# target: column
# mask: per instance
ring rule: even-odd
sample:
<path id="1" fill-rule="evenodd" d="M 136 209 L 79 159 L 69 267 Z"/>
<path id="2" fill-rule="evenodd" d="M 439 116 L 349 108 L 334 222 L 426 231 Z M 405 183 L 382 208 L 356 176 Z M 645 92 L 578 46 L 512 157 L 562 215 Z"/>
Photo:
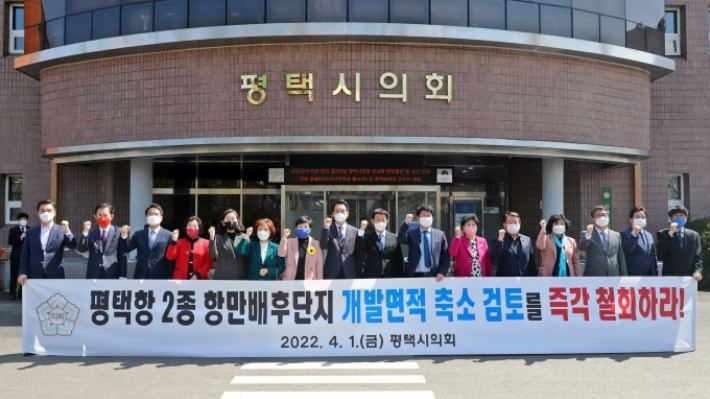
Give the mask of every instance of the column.
<path id="1" fill-rule="evenodd" d="M 542 218 L 546 220 L 553 214 L 564 213 L 564 159 L 542 159 Z"/>
<path id="2" fill-rule="evenodd" d="M 146 223 L 145 214 L 145 210 L 152 202 L 152 169 L 153 163 L 152 159 L 132 159 L 130 166 L 130 225 L 132 233 L 143 229 Z M 131 252 L 131 259 L 135 259 L 135 252 Z"/>

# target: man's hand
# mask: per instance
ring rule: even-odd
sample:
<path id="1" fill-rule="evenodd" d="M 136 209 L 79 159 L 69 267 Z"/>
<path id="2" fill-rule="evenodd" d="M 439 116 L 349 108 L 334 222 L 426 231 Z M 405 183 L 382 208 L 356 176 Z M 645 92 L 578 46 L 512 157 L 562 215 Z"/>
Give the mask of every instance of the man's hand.
<path id="1" fill-rule="evenodd" d="M 362 220 L 361 223 L 360 229 L 362 230 L 366 230 L 366 229 L 368 225 L 368 221 L 366 220 Z"/>
<path id="2" fill-rule="evenodd" d="M 21 236 L 21 240 L 25 240 L 24 239 L 26 235 L 27 234 L 23 232 Z"/>
<path id="3" fill-rule="evenodd" d="M 329 229 L 332 223 L 332 219 L 331 217 L 327 217 L 324 221 L 324 227 L 327 229 Z"/>
<path id="4" fill-rule="evenodd" d="M 130 227 L 131 226 L 125 225 L 121 227 L 121 234 L 122 238 L 127 238 L 128 235 L 130 231 Z"/>
<path id="5" fill-rule="evenodd" d="M 92 223 L 89 221 L 85 221 L 83 225 L 84 231 L 83 229 L 83 233 L 88 234 L 88 233 L 90 230 Z"/>
<path id="6" fill-rule="evenodd" d="M 249 227 L 248 229 L 247 227 L 246 233 L 247 237 L 250 237 L 251 236 L 253 231 L 253 227 Z"/>
<path id="7" fill-rule="evenodd" d="M 500 229 L 498 232 L 498 239 L 499 241 L 503 241 L 505 236 L 506 231 L 504 229 Z"/>
<path id="8" fill-rule="evenodd" d="M 632 234 L 636 236 L 637 235 L 642 231 L 641 227 L 637 225 L 634 225 L 632 230 Z"/>
<path id="9" fill-rule="evenodd" d="M 215 239 L 215 235 L 216 231 L 214 226 L 211 226 L 208 231 L 210 239 L 210 240 L 214 240 Z"/>
<path id="10" fill-rule="evenodd" d="M 677 231 L 678 225 L 678 224 L 674 222 L 675 223 L 671 223 L 670 226 L 669 234 L 670 236 L 674 236 L 675 232 Z"/>
<path id="11" fill-rule="evenodd" d="M 462 227 L 459 226 L 455 227 L 454 234 L 455 232 L 455 237 L 461 237 L 462 233 L 461 235 L 461 228 Z"/>
<path id="12" fill-rule="evenodd" d="M 263 267 L 260 271 L 260 275 L 262 276 L 266 276 L 268 273 L 268 269 L 264 268 Z"/>
<path id="13" fill-rule="evenodd" d="M 281 238 L 286 238 L 290 236 L 291 232 L 291 230 L 289 229 L 284 229 L 283 233 L 283 237 Z"/>
<path id="14" fill-rule="evenodd" d="M 179 229 L 178 231 L 177 229 L 172 232 L 172 239 L 173 241 L 177 241 L 179 236 Z"/>
<path id="15" fill-rule="evenodd" d="M 22 286 L 24 286 L 27 280 L 27 276 L 26 275 L 22 275 L 18 277 L 18 283 Z"/>
<path id="16" fill-rule="evenodd" d="M 65 220 L 61 222 L 61 224 L 66 234 L 71 232 L 69 228 L 69 222 Z"/>
<path id="17" fill-rule="evenodd" d="M 414 217 L 414 215 L 412 214 L 407 214 L 405 218 L 405 222 L 408 226 L 410 224 Z"/>
<path id="18" fill-rule="evenodd" d="M 590 237 L 591 237 L 593 232 L 594 226 L 591 224 L 587 226 L 586 231 L 586 235 Z"/>
<path id="19" fill-rule="evenodd" d="M 441 282 L 445 277 L 444 275 L 439 273 L 438 275 L 437 273 L 436 280 L 437 282 Z"/>
<path id="20" fill-rule="evenodd" d="M 694 279 L 699 282 L 700 281 L 701 281 L 703 277 L 701 273 L 697 273 L 697 272 L 693 274 Z"/>
<path id="21" fill-rule="evenodd" d="M 546 222 L 545 220 L 541 220 L 540 223 L 541 230 L 544 231 L 546 230 Z"/>

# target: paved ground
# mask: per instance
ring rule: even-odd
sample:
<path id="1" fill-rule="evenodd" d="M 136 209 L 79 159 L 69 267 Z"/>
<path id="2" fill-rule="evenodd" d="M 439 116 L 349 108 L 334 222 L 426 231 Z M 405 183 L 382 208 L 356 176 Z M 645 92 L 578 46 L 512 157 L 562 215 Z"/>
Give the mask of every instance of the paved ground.
<path id="1" fill-rule="evenodd" d="M 23 356 L 18 353 L 21 349 L 20 301 L 8 302 L 5 292 L 0 294 L 0 398 L 87 398 L 203 398 L 222 399 L 363 398 L 367 399 L 525 398 L 710 398 L 710 292 L 700 292 L 698 305 L 697 352 L 681 354 L 672 353 L 624 355 L 499 357 L 495 356 L 316 359 L 282 359 L 287 363 L 255 364 L 253 359 L 135 358 L 100 358 Z M 293 380 L 306 383 L 309 376 L 319 377 L 315 381 L 331 380 L 329 384 L 289 383 Z M 259 362 L 277 362 L 281 359 L 259 359 Z"/>

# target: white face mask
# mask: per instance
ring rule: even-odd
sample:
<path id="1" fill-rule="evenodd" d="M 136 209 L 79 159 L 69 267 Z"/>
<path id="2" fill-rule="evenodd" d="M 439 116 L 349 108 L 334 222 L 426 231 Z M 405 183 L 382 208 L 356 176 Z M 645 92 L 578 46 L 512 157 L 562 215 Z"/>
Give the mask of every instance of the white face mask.
<path id="1" fill-rule="evenodd" d="M 601 227 L 605 227 L 608 226 L 609 222 L 609 221 L 608 217 L 600 217 L 596 219 L 596 222 L 597 226 Z"/>
<path id="2" fill-rule="evenodd" d="M 514 235 L 518 233 L 520 229 L 520 225 L 516 224 L 508 224 L 506 229 L 509 234 Z"/>
<path id="3" fill-rule="evenodd" d="M 334 217 L 335 221 L 339 223 L 342 223 L 346 221 L 347 219 L 347 215 L 344 213 L 336 213 Z"/>
<path id="4" fill-rule="evenodd" d="M 263 230 L 259 230 L 257 233 L 258 238 L 262 241 L 264 241 L 268 240 L 270 236 L 270 232 L 268 231 Z"/>
<path id="5" fill-rule="evenodd" d="M 636 218 L 634 219 L 633 220 L 633 224 L 634 226 L 638 226 L 643 229 L 646 225 L 646 219 L 640 218 Z"/>
<path id="6" fill-rule="evenodd" d="M 563 225 L 554 225 L 552 228 L 553 233 L 560 235 L 564 234 L 566 231 L 566 227 Z"/>
<path id="7" fill-rule="evenodd" d="M 420 219 L 419 217 L 419 222 L 422 227 L 430 227 L 433 223 L 433 217 L 421 217 Z"/>
<path id="8" fill-rule="evenodd" d="M 54 216 L 55 215 L 49 212 L 45 212 L 39 215 L 39 216 L 42 221 L 46 223 L 47 223 L 53 220 Z"/>
<path id="9" fill-rule="evenodd" d="M 19 223 L 19 225 L 23 227 L 27 225 L 27 220 L 20 220 Z"/>
<path id="10" fill-rule="evenodd" d="M 147 219 L 147 223 L 151 226 L 157 226 L 161 224 L 162 218 L 159 216 L 149 216 Z"/>
<path id="11" fill-rule="evenodd" d="M 387 225 L 387 223 L 385 222 L 377 222 L 379 223 L 375 223 L 374 226 L 377 231 L 383 231 L 386 229 Z"/>

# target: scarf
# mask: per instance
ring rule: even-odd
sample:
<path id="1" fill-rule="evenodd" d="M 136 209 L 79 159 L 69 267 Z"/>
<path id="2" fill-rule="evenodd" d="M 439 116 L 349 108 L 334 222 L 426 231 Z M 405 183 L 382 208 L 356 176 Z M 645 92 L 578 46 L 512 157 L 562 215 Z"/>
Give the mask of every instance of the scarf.
<path id="1" fill-rule="evenodd" d="M 559 271 L 559 277 L 567 277 L 567 273 L 566 254 L 564 250 L 564 243 L 566 236 L 564 235 L 560 238 L 555 234 L 553 232 L 552 236 L 554 237 L 558 252 L 559 256 L 559 265 L 558 263 Z"/>

